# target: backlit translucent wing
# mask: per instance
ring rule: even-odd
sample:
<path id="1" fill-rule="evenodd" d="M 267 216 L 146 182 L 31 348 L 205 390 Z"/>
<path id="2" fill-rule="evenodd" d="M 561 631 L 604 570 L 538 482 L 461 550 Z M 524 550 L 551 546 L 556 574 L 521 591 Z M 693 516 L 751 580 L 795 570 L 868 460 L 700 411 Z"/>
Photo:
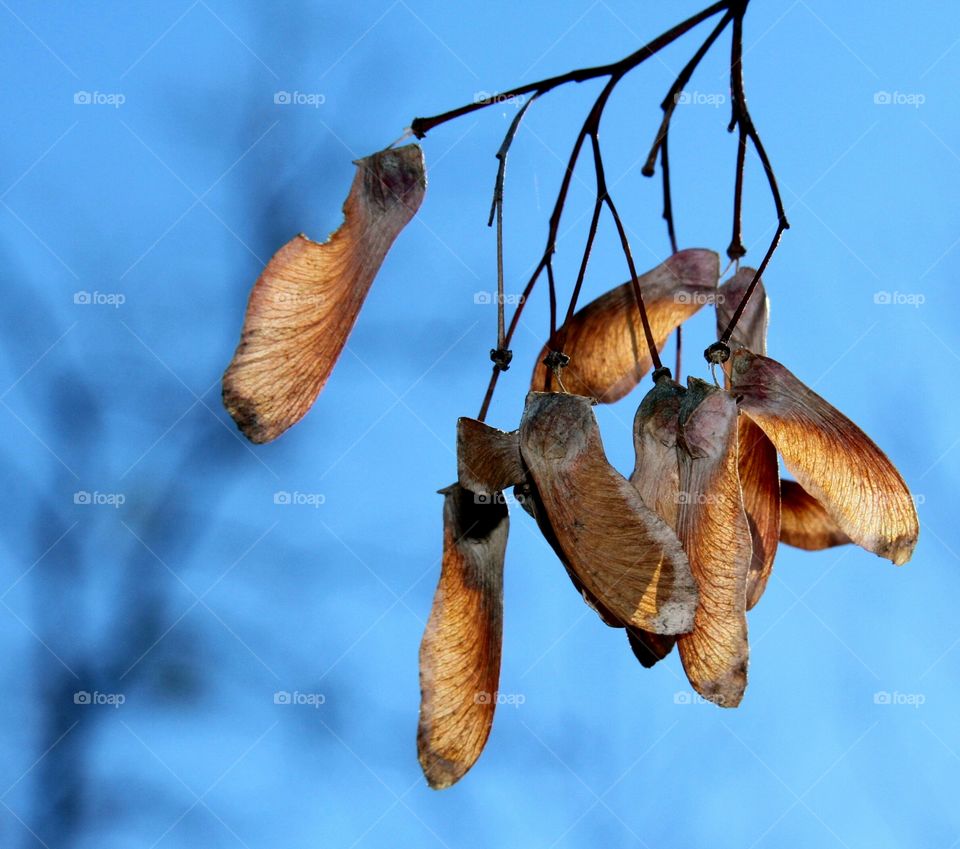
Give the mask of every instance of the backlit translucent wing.
<path id="1" fill-rule="evenodd" d="M 315 242 L 300 234 L 286 244 L 273 257 L 256 282 L 250 295 L 239 345 L 223 377 L 223 403 L 243 433 L 254 443 L 270 442 L 303 417 L 322 390 L 344 346 L 374 278 L 397 235 L 415 214 L 424 196 L 426 184 L 422 153 L 418 146 L 410 145 L 381 152 L 357 161 L 357 171 L 344 207 L 344 223 L 323 243 Z"/>
<path id="2" fill-rule="evenodd" d="M 650 369 L 652 364 L 642 328 L 632 284 L 628 282 L 607 292 L 575 313 L 568 327 L 563 347 L 571 361 L 560 376 L 567 391 L 609 403 L 624 397 Z M 715 252 L 699 249 L 690 249 L 677 252 L 663 263 L 640 277 L 639 281 L 656 346 L 661 348 L 672 331 L 714 297 L 719 273 L 719 259 Z M 555 337 L 540 353 L 531 382 L 532 390 L 547 389 L 548 370 L 541 361 L 560 339 Z"/>
<path id="3" fill-rule="evenodd" d="M 742 410 L 762 428 L 781 454 L 788 469 L 807 492 L 820 502 L 839 528 L 860 546 L 899 565 L 909 561 L 918 539 L 919 524 L 911 495 L 899 473 L 881 450 L 851 421 L 809 388 L 778 362 L 742 349 L 733 354 L 732 381 Z"/>
<path id="4" fill-rule="evenodd" d="M 590 399 L 576 395 L 530 392 L 520 429 L 520 450 L 564 560 L 588 592 L 621 622 L 663 634 L 682 633 L 691 627 L 697 594 L 680 541 L 665 522 L 644 506 L 636 489 L 607 462 Z"/>
<path id="5" fill-rule="evenodd" d="M 451 786 L 467 772 L 482 752 L 492 725 L 498 690 L 502 635 L 504 557 L 509 523 L 506 505 L 496 502 L 478 503 L 474 494 L 455 484 L 442 491 L 444 502 L 443 558 L 440 578 L 420 649 L 421 706 L 417 741 L 420 763 L 430 786 L 438 790 Z"/>

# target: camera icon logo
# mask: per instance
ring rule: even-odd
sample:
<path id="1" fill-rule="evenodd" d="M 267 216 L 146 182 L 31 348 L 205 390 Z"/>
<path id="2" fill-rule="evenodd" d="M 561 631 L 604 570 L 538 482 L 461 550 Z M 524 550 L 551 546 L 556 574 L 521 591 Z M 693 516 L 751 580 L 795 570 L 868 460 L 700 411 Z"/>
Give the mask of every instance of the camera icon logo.
<path id="1" fill-rule="evenodd" d="M 291 704 L 292 699 L 290 691 L 275 691 L 273 698 L 274 703 L 280 705 L 286 705 Z"/>
<path id="2" fill-rule="evenodd" d="M 892 98 L 889 92 L 880 90 L 874 93 L 873 100 L 876 105 L 888 105 L 892 102 Z"/>
<path id="3" fill-rule="evenodd" d="M 83 505 L 88 505 L 92 503 L 92 495 L 87 491 L 76 491 L 73 496 L 73 500 L 74 504 Z"/>
<path id="4" fill-rule="evenodd" d="M 882 705 L 890 705 L 892 700 L 891 693 L 887 691 L 879 691 L 874 694 L 873 700 L 875 704 Z"/>
<path id="5" fill-rule="evenodd" d="M 486 291 L 479 291 L 474 293 L 473 299 L 475 304 L 482 305 L 487 305 L 493 303 L 493 298 L 491 293 Z"/>
<path id="6" fill-rule="evenodd" d="M 74 304 L 87 305 L 91 304 L 92 300 L 91 294 L 87 291 L 82 290 L 74 293 L 73 300 Z"/>
<path id="7" fill-rule="evenodd" d="M 288 105 L 292 102 L 292 98 L 290 92 L 284 91 L 278 91 L 274 93 L 273 101 L 276 105 Z"/>
<path id="8" fill-rule="evenodd" d="M 291 493 L 287 491 L 279 491 L 274 493 L 273 500 L 274 503 L 280 505 L 287 505 L 291 504 Z"/>
<path id="9" fill-rule="evenodd" d="M 73 703 L 79 705 L 87 705 L 92 703 L 92 699 L 91 694 L 87 691 L 78 691 L 73 694 Z"/>
<path id="10" fill-rule="evenodd" d="M 673 700 L 675 704 L 682 705 L 688 705 L 692 703 L 691 693 L 684 691 L 678 691 L 674 693 Z"/>
<path id="11" fill-rule="evenodd" d="M 92 97 L 89 91 L 76 91 L 73 96 L 73 101 L 75 105 L 89 105 L 92 101 Z"/>
<path id="12" fill-rule="evenodd" d="M 879 291 L 874 294 L 873 299 L 875 304 L 882 305 L 889 305 L 892 301 L 892 297 L 890 291 Z"/>

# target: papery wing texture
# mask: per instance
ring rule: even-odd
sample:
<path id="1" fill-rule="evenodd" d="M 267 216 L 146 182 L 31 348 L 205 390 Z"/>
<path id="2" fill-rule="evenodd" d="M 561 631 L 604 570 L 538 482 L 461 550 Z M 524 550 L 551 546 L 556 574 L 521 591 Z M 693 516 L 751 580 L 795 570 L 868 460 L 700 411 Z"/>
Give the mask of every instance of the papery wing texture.
<path id="1" fill-rule="evenodd" d="M 673 381 L 661 379 L 642 400 L 634 419 L 635 466 L 629 480 L 639 492 L 642 502 L 676 531 L 679 509 L 679 467 L 676 447 L 679 424 L 679 408 L 685 389 Z M 643 666 L 650 667 L 671 652 L 676 637 L 658 635 L 635 628 L 627 631 L 632 650 Z"/>
<path id="2" fill-rule="evenodd" d="M 841 530 L 822 505 L 794 481 L 785 480 L 781 482 L 781 516 L 780 541 L 805 550 L 819 550 L 850 543 L 850 538 Z"/>
<path id="3" fill-rule="evenodd" d="M 744 416 L 739 418 L 739 467 L 745 508 L 751 532 L 753 555 L 747 590 L 747 608 L 751 608 L 758 602 L 766 587 L 772 569 L 780 534 L 779 481 L 779 467 L 776 450 L 763 431 Z M 732 349 L 745 348 L 765 356 L 770 304 L 761 279 L 747 302 L 729 341 Z M 755 268 L 743 267 L 719 288 L 716 306 L 718 339 L 726 329 L 755 276 Z M 725 372 L 725 386 L 730 386 L 728 366 Z"/>
<path id="4" fill-rule="evenodd" d="M 636 489 L 607 462 L 590 398 L 566 394 L 530 392 L 520 429 L 520 450 L 564 560 L 588 593 L 622 622 L 663 634 L 680 633 L 690 629 L 697 594 L 682 547 L 673 531 L 642 503 Z"/>
<path id="5" fill-rule="evenodd" d="M 442 491 L 444 495 L 443 555 L 440 579 L 420 648 L 421 705 L 417 739 L 419 760 L 430 787 L 442 789 L 458 781 L 477 760 L 487 740 L 492 725 L 497 696 L 501 656 L 504 558 L 509 523 L 506 505 L 496 502 L 477 503 L 474 494 L 455 484 Z"/>
<path id="6" fill-rule="evenodd" d="M 256 444 L 274 439 L 305 415 L 324 386 L 344 346 L 374 278 L 397 235 L 415 214 L 423 198 L 426 184 L 422 152 L 415 144 L 379 152 L 356 162 L 357 171 L 344 207 L 344 223 L 323 243 L 314 242 L 302 234 L 289 241 L 273 257 L 256 282 L 250 295 L 239 345 L 223 379 L 223 403 L 243 433 Z"/>
<path id="7" fill-rule="evenodd" d="M 571 362 L 562 372 L 563 385 L 568 392 L 594 398 L 604 403 L 611 403 L 625 396 L 651 368 L 652 363 L 643 332 L 632 283 L 628 282 L 607 292 L 575 313 L 567 328 L 563 347 Z M 686 249 L 678 252 L 655 268 L 638 278 L 656 346 L 660 350 L 672 331 L 707 302 L 712 302 L 719 274 L 719 258 L 715 252 L 701 249 Z M 548 370 L 542 361 L 553 346 L 559 344 L 559 333 L 541 352 L 532 376 L 531 389 L 541 390 L 547 387 Z"/>
<path id="8" fill-rule="evenodd" d="M 638 491 L 644 504 L 655 512 L 672 528 L 676 530 L 680 499 L 679 468 L 676 448 L 678 434 L 680 405 L 686 390 L 671 380 L 660 380 L 641 401 L 634 420 L 635 467 L 629 479 Z"/>
<path id="9" fill-rule="evenodd" d="M 747 682 L 748 649 L 746 611 L 746 589 L 752 554 L 751 536 L 741 496 L 737 463 L 737 409 L 735 399 L 728 393 L 693 378 L 681 405 L 679 450 L 681 502 L 677 527 L 701 596 L 692 633 L 679 636 L 678 645 L 685 670 L 693 688 L 706 698 L 724 707 L 735 707 L 741 701 Z"/>
<path id="10" fill-rule="evenodd" d="M 463 417 L 458 422 L 458 445 L 457 449 L 459 480 L 461 486 L 489 498 L 498 498 L 497 494 L 510 486 L 514 486 L 514 498 L 537 522 L 544 536 L 563 564 L 576 590 L 605 623 L 612 627 L 623 627 L 622 623 L 587 590 L 571 568 L 550 524 L 535 487 L 531 485 L 519 451 L 519 431 L 506 432 L 496 429 L 476 420 Z"/>
<path id="11" fill-rule="evenodd" d="M 776 448 L 763 431 L 748 416 L 742 415 L 738 419 L 739 473 L 743 500 L 752 540 L 752 554 L 747 591 L 747 609 L 754 607 L 764 592 L 771 573 L 780 537 L 781 514 L 779 465 Z"/>
<path id="12" fill-rule="evenodd" d="M 497 429 L 471 418 L 461 417 L 457 425 L 457 455 L 459 484 L 476 493 L 494 493 L 522 483 L 526 477 L 519 449 L 519 435 L 517 431 L 508 432 Z"/>
<path id="13" fill-rule="evenodd" d="M 733 354 L 732 381 L 742 410 L 764 430 L 782 456 L 786 466 L 804 489 L 820 502 L 839 528 L 860 546 L 899 565 L 908 561 L 917 543 L 919 524 L 912 497 L 902 478 L 884 453 L 851 421 L 809 388 L 778 362 L 742 349 Z"/>

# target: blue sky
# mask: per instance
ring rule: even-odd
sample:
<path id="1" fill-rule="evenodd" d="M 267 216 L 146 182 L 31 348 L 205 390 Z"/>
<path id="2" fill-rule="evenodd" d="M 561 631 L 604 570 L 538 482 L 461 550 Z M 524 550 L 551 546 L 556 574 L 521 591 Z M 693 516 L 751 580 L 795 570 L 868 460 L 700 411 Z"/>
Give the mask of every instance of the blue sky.
<path id="1" fill-rule="evenodd" d="M 484 93 L 624 56 L 699 6 L 621 2 L 458 5 L 416 0 L 362 4 L 221 2 L 111 4 L 109 8 L 9 0 L 0 4 L 6 125 L 0 160 L 0 239 L 5 296 L 0 362 L 5 494 L 0 610 L 3 702 L 0 711 L 0 845 L 21 847 L 420 846 L 901 847 L 923 827 L 924 845 L 952 847 L 960 838 L 955 802 L 960 755 L 955 496 L 960 438 L 952 410 L 960 348 L 956 319 L 960 190 L 960 14 L 949 4 L 752 3 L 745 22 L 744 61 L 749 105 L 775 167 L 791 226 L 764 279 L 773 305 L 768 351 L 863 427 L 897 464 L 915 495 L 923 530 L 913 562 L 900 569 L 852 547 L 813 554 L 782 548 L 766 595 L 751 615 L 751 685 L 735 712 L 692 700 L 676 655 L 649 672 L 638 667 L 624 640 L 587 610 L 526 514 L 515 510 L 507 557 L 502 691 L 521 704 L 501 706 L 484 756 L 460 784 L 439 794 L 425 788 L 416 759 L 417 651 L 439 569 L 441 488 L 454 478 L 455 419 L 478 411 L 495 334 L 495 311 L 474 296 L 495 286 L 495 243 L 486 223 L 499 143 L 516 107 L 495 106 L 432 131 L 423 143 L 430 181 L 424 205 L 390 253 L 335 373 L 312 413 L 271 446 L 245 444 L 219 403 L 219 378 L 235 347 L 248 290 L 273 251 L 299 231 L 319 239 L 336 227 L 356 158 L 392 143 L 415 116 L 439 113 Z M 724 250 L 729 241 L 735 141 L 728 133 L 727 35 L 696 72 L 670 135 L 679 246 Z M 669 255 L 658 183 L 639 174 L 660 118 L 659 101 L 701 38 L 693 33 L 630 74 L 611 101 L 600 129 L 608 176 L 642 270 Z M 556 90 L 533 105 L 510 153 L 506 209 L 507 290 L 516 291 L 542 250 L 547 218 L 573 137 L 600 86 L 592 83 Z M 532 299 L 488 420 L 509 429 L 519 421 L 529 370 L 546 333 L 545 291 Z M 572 286 L 593 196 L 589 167 L 574 179 L 556 256 L 561 292 Z M 759 165 L 751 153 L 745 190 L 746 263 L 759 261 L 776 221 Z M 612 226 L 603 223 L 585 286 L 584 301 L 627 278 Z M 598 415 L 611 462 L 629 470 L 636 393 Z M 689 323 L 684 372 L 701 376 L 713 318 L 704 311 Z M 313 505 L 275 505 L 276 491 L 311 493 Z M 312 704 L 275 704 L 275 692 L 313 694 Z"/>

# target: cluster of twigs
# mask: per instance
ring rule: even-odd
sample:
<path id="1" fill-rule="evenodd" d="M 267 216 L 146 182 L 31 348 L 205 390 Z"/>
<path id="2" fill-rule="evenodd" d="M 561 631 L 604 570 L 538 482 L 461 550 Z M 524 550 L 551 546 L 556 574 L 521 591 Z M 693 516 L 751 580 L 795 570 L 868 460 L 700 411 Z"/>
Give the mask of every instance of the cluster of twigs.
<path id="1" fill-rule="evenodd" d="M 738 706 L 746 689 L 749 652 L 747 613 L 764 593 L 780 542 L 813 551 L 852 543 L 901 565 L 911 558 L 920 528 L 910 491 L 892 463 L 856 425 L 765 352 L 769 307 L 761 278 L 788 224 L 770 162 L 748 110 L 742 78 L 742 32 L 747 0 L 720 0 L 618 62 L 555 76 L 411 124 L 417 137 L 450 120 L 504 99 L 528 95 L 503 138 L 488 225 L 496 224 L 498 309 L 493 368 L 478 418 L 457 420 L 457 481 L 445 488 L 442 570 L 420 650 L 419 761 L 432 788 L 450 787 L 476 762 L 490 733 L 499 686 L 503 612 L 503 578 L 509 523 L 506 489 L 533 518 L 578 592 L 606 625 L 625 631 L 639 663 L 651 667 L 677 647 L 687 678 L 698 694 L 726 708 Z M 224 406 L 253 442 L 270 442 L 302 418 L 325 386 L 390 245 L 417 212 L 426 188 L 424 157 L 418 144 L 391 147 L 359 160 L 340 227 L 322 244 L 298 234 L 275 254 L 252 290 L 240 342 L 224 377 Z M 738 131 L 732 237 L 726 253 L 738 270 L 722 284 L 719 255 L 704 249 L 678 250 L 671 197 L 668 137 L 677 102 L 699 64 L 728 27 L 732 30 L 730 64 L 731 115 L 728 131 Z M 657 267 L 639 276 L 623 222 L 608 185 L 599 138 L 603 113 L 617 85 L 631 70 L 699 24 L 719 14 L 718 21 L 674 80 L 661 104 L 663 115 L 642 171 L 650 177 L 661 162 L 664 218 L 673 253 Z M 524 117 L 537 99 L 562 84 L 606 78 L 575 139 L 549 221 L 546 245 L 507 325 L 504 292 L 504 187 L 507 158 Z M 543 275 L 548 282 L 550 328 L 517 429 L 507 432 L 484 423 L 499 374 L 511 366 L 510 344 L 532 290 Z M 592 216 L 566 312 L 559 316 L 553 255 L 574 169 L 589 144 L 596 182 Z M 723 362 L 723 387 L 690 377 L 684 388 L 662 364 L 657 348 L 705 303 L 715 303 L 717 340 L 703 352 L 711 368 Z M 777 214 L 777 230 L 757 270 L 741 266 L 743 181 L 747 146 L 752 145 L 765 171 Z M 651 370 L 655 386 L 642 398 L 632 425 L 636 464 L 628 480 L 607 459 L 592 406 L 622 399 Z M 612 218 L 631 277 L 577 311 L 577 307 L 604 207 Z M 780 456 L 793 479 L 781 480 Z"/>
<path id="2" fill-rule="evenodd" d="M 747 253 L 741 237 L 742 190 L 747 144 L 751 143 L 763 167 L 776 209 L 777 228 L 766 252 L 721 338 L 704 352 L 709 363 L 725 362 L 729 355 L 728 342 L 748 302 L 779 243 L 783 231 L 789 227 L 773 168 L 747 107 L 742 70 L 743 19 L 750 0 L 719 0 L 615 63 L 572 71 L 508 90 L 429 118 L 416 118 L 409 128 L 418 139 L 442 124 L 505 99 L 529 96 L 514 118 L 497 153 L 499 164 L 489 224 L 496 219 L 498 308 L 497 346 L 491 350 L 493 368 L 478 418 L 484 421 L 501 371 L 508 369 L 512 356 L 509 347 L 525 305 L 543 273 L 548 280 L 550 350 L 546 363 L 557 376 L 570 359 L 563 352 L 566 328 L 575 311 L 604 205 L 615 224 L 629 271 L 646 343 L 654 365 L 653 380 L 665 372 L 651 331 L 628 238 L 606 179 L 598 132 L 603 112 L 616 86 L 629 72 L 701 23 L 721 13 L 720 19 L 676 78 L 660 105 L 664 115 L 641 173 L 652 177 L 659 157 L 662 177 L 663 211 L 672 251 L 678 251 L 671 195 L 668 141 L 671 122 L 679 97 L 703 58 L 728 26 L 732 28 L 730 63 L 731 115 L 728 132 L 738 131 L 732 235 L 727 255 L 735 263 Z M 507 155 L 524 116 L 536 98 L 562 85 L 607 77 L 575 140 L 551 214 L 544 252 L 524 287 L 508 326 L 505 321 L 503 251 L 503 188 Z M 557 328 L 557 294 L 553 263 L 558 231 L 574 170 L 587 140 L 590 144 L 596 180 L 596 197 L 581 261 L 562 325 Z M 681 338 L 677 329 L 677 372 L 680 368 Z"/>

